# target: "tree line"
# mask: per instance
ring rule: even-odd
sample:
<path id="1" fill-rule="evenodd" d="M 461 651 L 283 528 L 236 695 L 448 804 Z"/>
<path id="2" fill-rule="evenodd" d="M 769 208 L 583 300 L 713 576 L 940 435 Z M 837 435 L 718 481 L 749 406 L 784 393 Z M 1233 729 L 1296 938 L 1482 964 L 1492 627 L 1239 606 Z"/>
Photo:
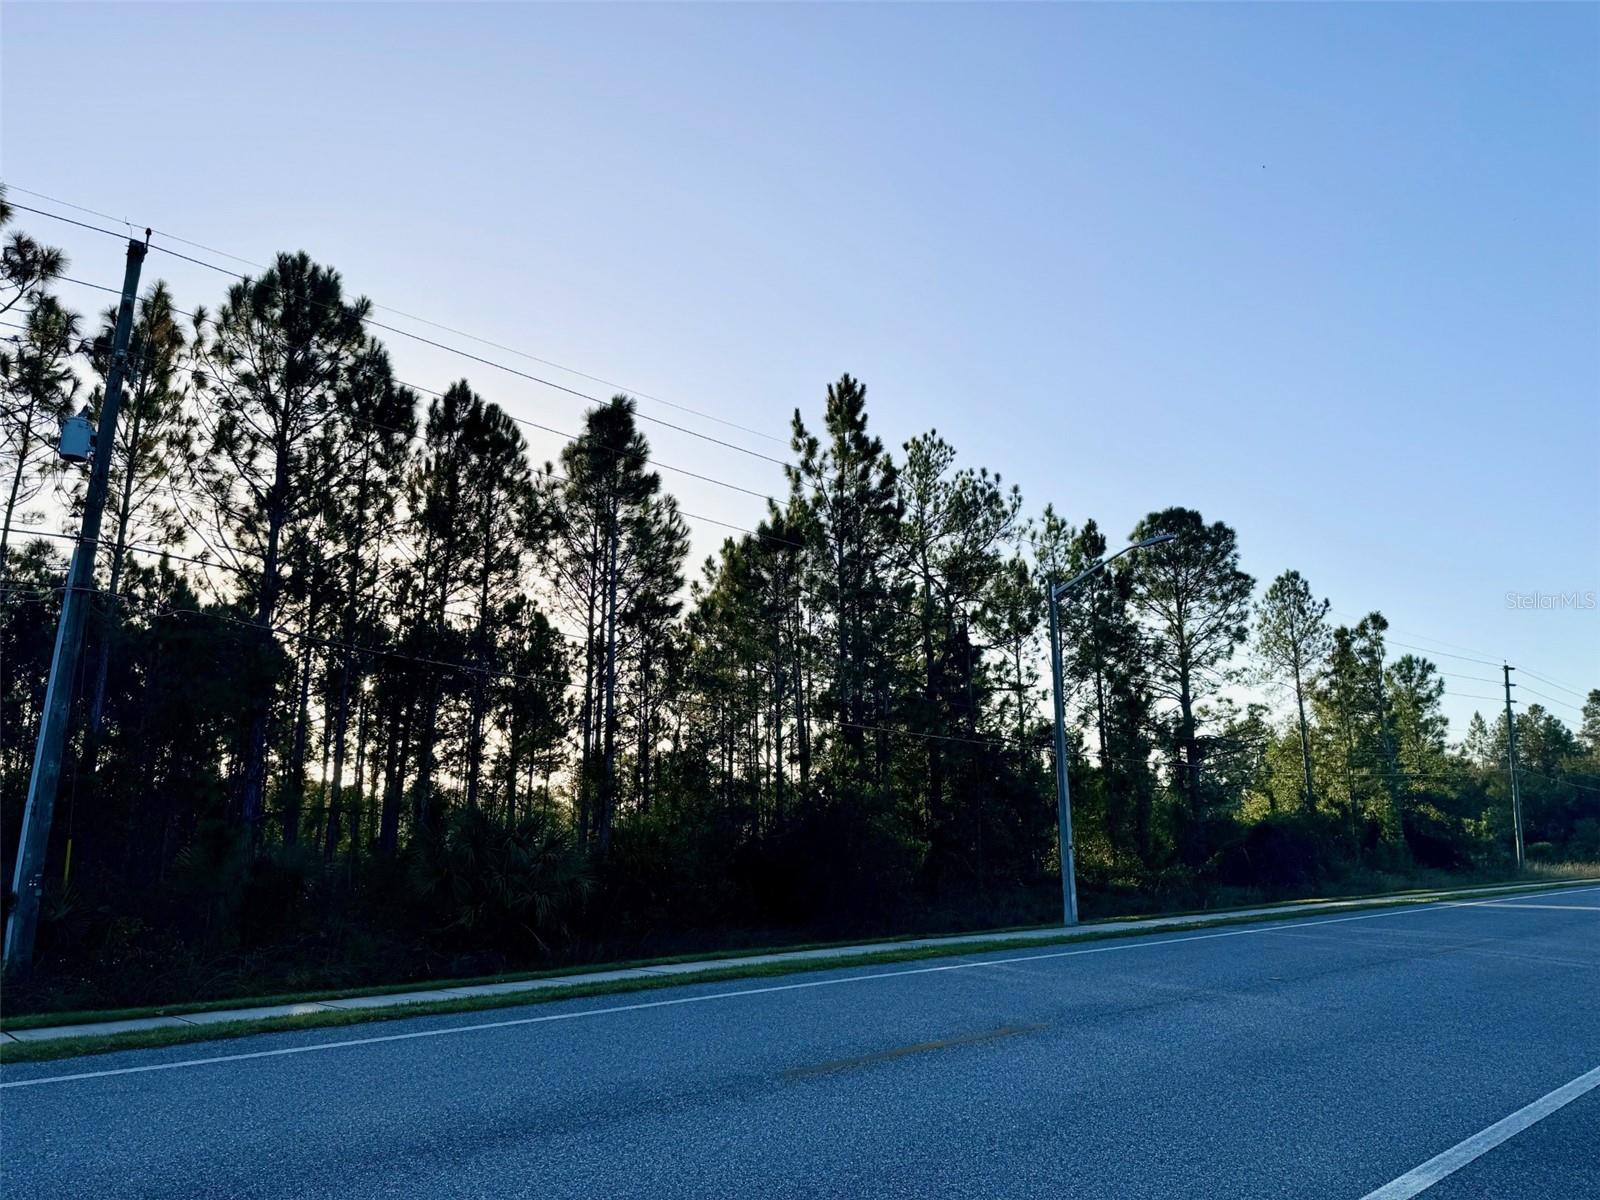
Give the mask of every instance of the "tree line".
<path id="1" fill-rule="evenodd" d="M 426 396 L 403 383 L 337 271 L 292 253 L 190 313 L 158 282 L 139 299 L 73 735 L 53 832 L 39 971 L 19 1000 L 38 1005 L 140 1000 L 399 978 L 769 939 L 1050 920 L 1059 870 L 1043 635 L 1045 581 L 1073 576 L 1115 547 L 1097 522 L 1026 510 L 1021 493 L 929 430 L 892 452 L 869 427 L 866 386 L 847 374 L 828 386 L 818 416 L 793 415 L 785 488 L 757 523 L 693 566 L 687 517 L 663 485 L 631 397 L 597 404 L 555 462 L 535 463 L 518 420 L 465 379 Z M 1296 570 L 1256 592 L 1230 525 L 1175 506 L 1146 516 L 1127 536 L 1176 535 L 1105 570 L 1062 602 L 1071 767 L 1085 912 L 1221 903 L 1412 878 L 1422 871 L 1504 871 L 1511 843 L 1504 711 L 1449 743 L 1439 668 L 1417 654 L 1389 655 L 1380 613 L 1343 626 Z M 10 877 L 82 476 L 54 454 L 61 419 L 101 400 L 114 313 L 73 313 L 55 293 L 63 255 L 15 229 L 7 231 L 0 288 L 6 512 L 0 551 L 0 851 Z M 1588 692 L 1578 730 L 1532 702 L 1516 715 L 1527 838 L 1535 857 L 1600 859 L 1600 691 Z"/>

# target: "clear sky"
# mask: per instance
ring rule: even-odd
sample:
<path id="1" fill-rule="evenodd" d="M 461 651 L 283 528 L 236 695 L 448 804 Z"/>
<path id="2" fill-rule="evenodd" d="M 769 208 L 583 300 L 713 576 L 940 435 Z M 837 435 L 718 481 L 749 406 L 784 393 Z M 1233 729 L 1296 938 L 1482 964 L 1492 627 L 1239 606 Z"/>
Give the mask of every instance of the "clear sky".
<path id="1" fill-rule="evenodd" d="M 100 5 L 6 3 L 0 13 L 0 177 L 251 259 L 303 247 L 372 299 L 783 438 L 796 405 L 815 422 L 826 383 L 846 370 L 867 381 L 875 427 L 891 446 L 935 425 L 964 456 L 1020 484 L 1028 502 L 1123 533 L 1146 511 L 1180 502 L 1239 529 L 1245 567 L 1264 582 L 1292 565 L 1347 618 L 1381 608 L 1397 641 L 1436 646 L 1442 669 L 1487 679 L 1498 671 L 1442 652 L 1514 662 L 1577 689 L 1600 684 L 1600 610 L 1509 608 L 1506 593 L 1600 590 L 1600 7 L 1589 4 L 928 6 Z M 582 405 L 536 384 L 389 337 L 400 376 L 436 388 L 463 374 L 515 414 L 574 429 Z M 783 487 L 775 465 L 654 426 L 658 457 L 762 491 Z M 114 240 L 22 213 L 27 227 L 71 251 L 74 277 L 115 285 L 122 253 Z M 762 508 L 751 496 L 667 475 L 688 510 L 750 525 Z M 184 303 L 216 303 L 227 281 L 172 258 L 150 256 Z M 643 402 L 640 409 L 782 456 L 781 445 Z M 1448 677 L 1459 724 L 1492 684 Z M 486 354 L 603 395 L 609 389 L 490 350 Z M 1530 678 L 1524 683 L 1572 705 L 1576 696 Z M 699 524 L 700 553 L 721 535 Z"/>

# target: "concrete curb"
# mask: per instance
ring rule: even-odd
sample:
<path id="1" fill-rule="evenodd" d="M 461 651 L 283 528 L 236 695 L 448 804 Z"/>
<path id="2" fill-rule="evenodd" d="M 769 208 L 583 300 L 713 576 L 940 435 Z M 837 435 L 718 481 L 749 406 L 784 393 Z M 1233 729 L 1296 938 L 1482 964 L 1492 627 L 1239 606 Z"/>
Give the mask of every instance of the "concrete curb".
<path id="1" fill-rule="evenodd" d="M 1513 892 L 1524 893 L 1598 883 L 1594 880 L 1572 880 L 1535 884 L 1509 884 L 1390 897 L 1373 897 L 1281 904 L 1248 909 L 1096 922 L 1080 925 L 1070 934 L 1056 928 L 932 937 L 600 971 L 547 978 L 421 990 L 156 1017 L 35 1028 L 0 1032 L 0 1041 L 29 1043 L 148 1030 L 201 1027 L 232 1022 L 297 1016 L 311 1013 L 384 1009 L 471 997 L 533 994 L 613 982 L 655 978 L 778 963 L 859 957 L 929 948 L 958 948 L 964 945 L 1059 943 L 1086 936 L 1182 929 L 1227 920 L 1333 912 L 1348 909 L 1429 904 Z"/>

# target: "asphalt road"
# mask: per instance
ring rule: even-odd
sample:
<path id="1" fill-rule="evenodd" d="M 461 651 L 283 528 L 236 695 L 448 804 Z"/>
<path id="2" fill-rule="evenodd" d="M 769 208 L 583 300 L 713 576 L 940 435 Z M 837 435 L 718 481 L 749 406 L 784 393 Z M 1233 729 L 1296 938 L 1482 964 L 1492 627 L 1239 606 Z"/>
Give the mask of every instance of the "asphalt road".
<path id="1" fill-rule="evenodd" d="M 943 1196 L 1325 1198 L 1359 1200 L 1600 1066 L 1600 887 L 1483 903 L 1422 907 L 669 990 L 0 1068 L 0 1193 L 7 1197 L 472 1197 Z M 1587 1090 L 1430 1186 L 1427 1200 L 1592 1199 L 1600 1195 L 1600 1086 Z"/>

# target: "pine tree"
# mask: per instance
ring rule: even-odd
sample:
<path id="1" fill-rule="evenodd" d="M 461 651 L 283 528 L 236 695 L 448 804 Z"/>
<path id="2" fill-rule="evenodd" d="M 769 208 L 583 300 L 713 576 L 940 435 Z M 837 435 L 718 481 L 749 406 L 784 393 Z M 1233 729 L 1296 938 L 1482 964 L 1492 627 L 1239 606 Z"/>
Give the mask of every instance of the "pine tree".
<path id="1" fill-rule="evenodd" d="M 331 711 L 331 726 L 326 735 L 332 746 L 327 815 L 323 841 L 324 860 L 333 860 L 344 832 L 347 798 L 344 784 L 353 704 L 361 710 L 371 658 L 357 652 L 357 644 L 379 641 L 386 631 L 377 588 L 399 508 L 404 473 L 416 427 L 417 395 L 394 381 L 386 350 L 373 339 L 361 349 L 347 371 L 338 395 L 342 421 L 349 431 L 351 463 L 336 487 L 328 490 L 324 524 L 329 560 L 335 562 L 333 607 L 337 611 L 336 642 L 330 661 L 326 709 Z M 363 729 L 357 721 L 357 809 L 361 803 L 360 767 L 365 765 Z M 358 822 L 352 818 L 348 830 L 352 854 L 360 840 Z"/>
<path id="2" fill-rule="evenodd" d="M 1021 495 L 986 470 L 956 469 L 955 449 L 933 431 L 906 442 L 904 463 L 896 476 L 897 500 L 902 514 L 897 561 L 913 589 L 918 693 L 907 705 L 912 729 L 924 735 L 916 771 L 923 781 L 922 828 L 935 844 L 934 853 L 954 861 L 971 862 L 975 849 L 963 844 L 958 828 L 981 829 L 981 819 L 968 810 L 982 804 L 981 789 L 969 795 L 950 794 L 946 784 L 946 759 L 954 756 L 956 770 L 968 773 L 979 722 L 979 690 L 985 687 L 983 655 L 974 652 L 970 632 L 1002 567 L 1003 556 L 1018 534 Z"/>
<path id="3" fill-rule="evenodd" d="M 11 231 L 0 250 L 0 315 L 17 310 L 21 331 L 0 341 L 0 456 L 12 463 L 0 533 L 0 583 L 7 578 L 11 534 L 20 508 L 55 480 L 59 467 L 53 445 L 59 421 L 70 412 L 78 382 L 68 360 L 77 349 L 77 319 L 45 290 L 69 265 L 61 250 L 42 245 L 21 231 Z M 14 213 L 0 184 L 0 232 L 11 223 Z"/>
<path id="4" fill-rule="evenodd" d="M 1370 614 L 1354 625 L 1334 628 L 1331 650 L 1312 700 L 1320 723 L 1329 733 L 1329 749 L 1337 765 L 1352 835 L 1369 850 L 1381 841 L 1394 842 L 1400 839 L 1401 777 L 1392 734 L 1390 706 L 1384 675 L 1384 633 L 1388 624 L 1379 612 Z"/>
<path id="5" fill-rule="evenodd" d="M 651 647 L 646 643 L 675 612 L 688 533 L 672 499 L 662 495 L 659 475 L 648 469 L 648 444 L 636 427 L 634 401 L 620 394 L 587 415 L 584 431 L 561 455 L 565 480 L 558 490 L 549 558 L 561 604 L 584 628 L 584 671 L 577 787 L 579 839 L 603 859 L 609 852 L 619 793 L 617 764 L 621 735 L 618 702 L 619 676 L 629 668 L 627 657 L 632 649 L 643 653 L 647 671 Z"/>
<path id="6" fill-rule="evenodd" d="M 0 448 L 9 467 L 3 523 L 0 527 L 0 582 L 6 578 L 11 535 L 25 506 L 59 479 L 61 468 L 55 445 L 58 429 L 75 404 L 79 382 L 71 364 L 78 337 L 78 318 L 48 294 L 34 299 L 25 312 L 20 333 L 0 355 L 0 386 L 5 404 L 0 411 Z"/>
<path id="7" fill-rule="evenodd" d="M 238 572 L 244 584 L 241 598 L 258 632 L 254 653 L 260 680 L 244 718 L 239 756 L 237 812 L 249 842 L 259 841 L 264 810 L 274 697 L 283 666 L 273 628 L 288 580 L 311 570 L 317 549 L 306 533 L 346 462 L 347 433 L 339 419 L 338 389 L 365 340 L 361 324 L 366 302 L 346 303 L 338 274 L 301 254 L 280 254 L 270 269 L 231 288 L 200 348 L 214 415 L 201 471 L 213 512 L 210 542 Z"/>
<path id="8" fill-rule="evenodd" d="M 1315 599 L 1308 583 L 1297 571 L 1287 570 L 1273 581 L 1257 609 L 1256 649 L 1267 667 L 1268 677 L 1281 681 L 1286 678 L 1293 691 L 1303 779 L 1302 805 L 1308 811 L 1316 808 L 1316 795 L 1306 703 L 1309 689 L 1331 647 L 1331 635 L 1325 621 L 1331 602 Z"/>
<path id="9" fill-rule="evenodd" d="M 881 787 L 886 779 L 888 745 L 884 722 L 894 701 L 895 611 L 904 599 L 904 589 L 897 588 L 893 563 L 901 514 L 896 494 L 897 470 L 878 438 L 868 433 L 864 386 L 846 374 L 828 387 L 824 423 L 826 443 L 807 431 L 797 411 L 792 440 L 797 462 L 787 469 L 793 494 L 806 505 L 815 531 L 807 574 L 808 589 L 815 597 L 832 652 L 821 700 L 836 729 L 846 775 Z"/>
<path id="10" fill-rule="evenodd" d="M 1171 737 L 1178 783 L 1186 808 L 1185 854 L 1193 863 L 1206 854 L 1208 809 L 1202 776 L 1201 706 L 1224 682 L 1223 670 L 1245 637 L 1253 579 L 1239 568 L 1236 533 L 1223 522 L 1206 523 L 1198 512 L 1181 507 L 1150 514 L 1129 535 L 1134 542 L 1164 532 L 1177 537 L 1124 559 L 1131 583 L 1130 602 L 1148 625 L 1152 688 L 1175 709 Z"/>
<path id="11" fill-rule="evenodd" d="M 1114 854 L 1132 854 L 1147 865 L 1154 858 L 1153 832 L 1154 782 L 1150 766 L 1154 725 L 1144 639 L 1131 611 L 1132 579 L 1127 572 L 1099 572 L 1061 602 L 1065 678 L 1088 691 L 1088 708 L 1096 740 L 1098 769 L 1103 790 L 1107 843 Z M 1069 545 L 1070 570 L 1075 574 L 1104 556 L 1108 544 L 1092 518 L 1077 533 Z"/>

